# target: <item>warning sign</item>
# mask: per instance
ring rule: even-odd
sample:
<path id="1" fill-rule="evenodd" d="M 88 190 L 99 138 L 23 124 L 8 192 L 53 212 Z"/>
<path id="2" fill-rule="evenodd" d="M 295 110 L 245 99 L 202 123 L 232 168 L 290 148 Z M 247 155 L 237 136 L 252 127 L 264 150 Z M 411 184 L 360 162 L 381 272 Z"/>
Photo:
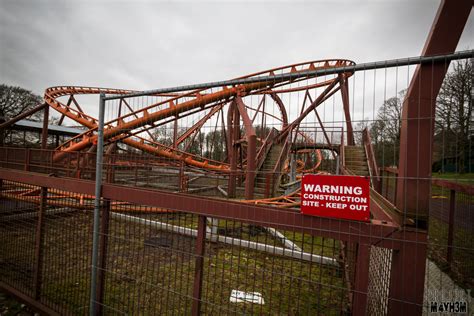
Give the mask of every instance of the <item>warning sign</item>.
<path id="1" fill-rule="evenodd" d="M 369 184 L 369 179 L 365 177 L 355 176 L 319 175 L 310 175 L 303 175 L 301 191 L 301 212 L 304 214 L 327 217 L 365 221 L 370 221 L 369 201 L 370 197 Z"/>

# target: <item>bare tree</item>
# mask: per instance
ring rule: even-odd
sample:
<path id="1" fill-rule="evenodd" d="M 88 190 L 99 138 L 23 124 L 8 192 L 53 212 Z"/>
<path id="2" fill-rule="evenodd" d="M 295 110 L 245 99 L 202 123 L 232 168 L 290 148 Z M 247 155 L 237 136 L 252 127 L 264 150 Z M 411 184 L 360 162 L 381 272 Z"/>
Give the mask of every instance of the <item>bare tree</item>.
<path id="1" fill-rule="evenodd" d="M 454 160 L 454 164 L 457 172 L 463 173 L 467 171 L 466 159 L 471 155 L 470 141 L 473 124 L 472 118 L 473 112 L 473 98 L 472 94 L 473 88 L 473 59 L 468 59 L 453 63 L 452 69 L 446 76 L 437 99 L 436 118 L 435 155 L 440 159 L 450 158 Z"/>
<path id="2" fill-rule="evenodd" d="M 41 97 L 29 91 L 19 87 L 9 86 L 4 84 L 0 84 L 0 124 L 18 115 L 39 105 L 42 101 Z M 0 130 L 0 144 L 4 143 L 5 139 L 12 138 L 12 142 L 14 142 L 15 135 L 12 131 L 7 129 L 8 130 Z M 31 120 L 39 121 L 42 117 L 42 113 L 37 112 L 30 117 Z"/>
<path id="3" fill-rule="evenodd" d="M 25 89 L 19 87 L 9 86 L 1 83 L 0 88 L 0 120 L 2 117 L 5 121 L 39 105 L 42 101 L 41 97 Z M 33 116 L 35 120 L 39 120 L 40 118 L 39 114 Z"/>
<path id="4" fill-rule="evenodd" d="M 393 97 L 386 100 L 384 102 L 377 112 L 376 120 L 370 125 L 370 132 L 374 147 L 376 158 L 379 165 L 386 166 L 396 165 L 398 162 L 398 154 L 400 138 L 401 116 L 402 102 L 407 90 L 403 90 L 398 93 L 398 96 Z"/>

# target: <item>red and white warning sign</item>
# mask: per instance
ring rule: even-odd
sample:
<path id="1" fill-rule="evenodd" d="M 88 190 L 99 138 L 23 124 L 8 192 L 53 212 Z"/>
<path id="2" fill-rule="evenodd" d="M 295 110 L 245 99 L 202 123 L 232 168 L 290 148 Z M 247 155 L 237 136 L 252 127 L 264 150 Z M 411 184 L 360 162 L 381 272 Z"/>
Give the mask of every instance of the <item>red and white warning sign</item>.
<path id="1" fill-rule="evenodd" d="M 301 212 L 304 214 L 335 218 L 348 219 L 362 221 L 370 221 L 369 202 L 370 204 L 369 178 L 358 176 L 318 175 L 308 174 L 303 176 L 301 191 Z"/>

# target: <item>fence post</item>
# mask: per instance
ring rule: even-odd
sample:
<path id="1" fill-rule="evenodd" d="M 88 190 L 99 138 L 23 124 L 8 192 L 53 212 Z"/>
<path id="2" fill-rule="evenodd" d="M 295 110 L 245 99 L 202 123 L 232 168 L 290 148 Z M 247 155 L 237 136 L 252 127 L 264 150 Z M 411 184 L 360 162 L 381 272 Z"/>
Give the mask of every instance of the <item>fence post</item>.
<path id="1" fill-rule="evenodd" d="M 34 287 L 33 292 L 33 298 L 38 301 L 41 295 L 42 273 L 43 251 L 44 229 L 44 216 L 47 205 L 47 193 L 48 189 L 45 187 L 41 187 L 40 196 L 40 203 L 38 213 L 38 218 L 36 230 L 35 243 L 35 259 L 34 268 L 33 283 Z"/>
<path id="2" fill-rule="evenodd" d="M 105 271 L 107 267 L 106 263 L 107 259 L 108 239 L 109 230 L 110 208 L 110 200 L 105 200 L 101 209 L 100 228 L 99 252 L 98 261 L 97 279 L 96 314 L 101 316 L 103 313 L 103 306 L 105 290 Z"/>
<path id="3" fill-rule="evenodd" d="M 81 162 L 81 155 L 79 151 L 77 151 L 76 154 L 76 162 L 77 160 L 75 172 L 75 177 L 79 179 L 81 178 L 81 170 L 80 166 Z"/>
<path id="4" fill-rule="evenodd" d="M 24 171 L 29 171 L 30 169 L 30 160 L 31 156 L 30 152 L 31 154 L 30 148 L 27 148 L 25 154 L 25 162 Z"/>
<path id="5" fill-rule="evenodd" d="M 91 284 L 90 307 L 90 315 L 93 316 L 97 315 L 97 304 L 96 300 L 97 296 L 97 273 L 99 249 L 99 238 L 100 234 L 99 230 L 100 226 L 101 193 L 102 183 L 103 147 L 104 144 L 103 139 L 104 122 L 105 100 L 105 94 L 101 93 L 99 105 L 99 115 L 98 138 L 97 146 L 96 165 L 95 194 L 94 211 L 92 257 L 91 270 Z"/>
<path id="6" fill-rule="evenodd" d="M 107 263 L 108 240 L 110 219 L 111 201 L 108 199 L 104 199 L 102 209 L 101 207 L 100 228 L 99 249 L 97 279 L 97 284 L 96 311 L 97 315 L 103 315 L 103 306 L 105 294 L 105 282 Z M 114 147 L 108 147 L 106 158 L 107 163 L 106 168 L 106 183 L 114 183 L 114 168 L 115 158 L 113 154 L 116 149 L 114 145 L 109 145 Z"/>
<path id="7" fill-rule="evenodd" d="M 199 215 L 198 220 L 198 232 L 196 241 L 195 252 L 196 257 L 195 264 L 194 286 L 193 289 L 192 315 L 199 315 L 200 313 L 201 304 L 202 282 L 203 273 L 204 253 L 205 246 L 206 228 L 206 220 L 207 220 L 205 216 Z"/>
<path id="8" fill-rule="evenodd" d="M 396 204 L 396 202 L 398 191 L 398 174 L 397 172 L 394 176 L 395 179 L 394 190 L 393 204 Z"/>
<path id="9" fill-rule="evenodd" d="M 400 233 L 401 239 L 399 241 L 401 245 L 400 249 L 393 250 L 390 278 L 389 300 L 388 311 L 388 316 L 403 315 L 421 315 L 422 313 L 427 251 L 427 235 L 426 231 L 410 231 L 406 230 Z"/>
<path id="10" fill-rule="evenodd" d="M 369 272 L 370 256 L 370 245 L 362 244 L 359 243 L 357 246 L 357 261 L 356 265 L 354 285 L 353 298 L 353 304 L 352 311 L 354 316 L 361 315 L 366 315 L 367 302 L 368 294 Z"/>
<path id="11" fill-rule="evenodd" d="M 34 266 L 33 285 L 34 287 L 33 292 L 33 296 L 35 300 L 39 300 L 41 293 L 42 273 L 43 251 L 44 229 L 44 216 L 47 206 L 47 201 L 48 187 L 41 187 L 40 194 L 40 203 L 38 211 L 38 218 L 36 230 L 35 243 L 35 259 Z M 41 137 L 41 146 L 42 150 L 46 149 L 47 145 L 48 132 L 49 116 L 49 106 L 44 107 L 43 119 L 43 123 Z"/>
<path id="12" fill-rule="evenodd" d="M 449 216 L 448 237 L 447 252 L 447 256 L 448 268 L 451 269 L 451 267 L 453 256 L 453 250 L 454 226 L 455 205 L 455 201 L 456 193 L 454 189 L 451 189 L 450 192 Z"/>

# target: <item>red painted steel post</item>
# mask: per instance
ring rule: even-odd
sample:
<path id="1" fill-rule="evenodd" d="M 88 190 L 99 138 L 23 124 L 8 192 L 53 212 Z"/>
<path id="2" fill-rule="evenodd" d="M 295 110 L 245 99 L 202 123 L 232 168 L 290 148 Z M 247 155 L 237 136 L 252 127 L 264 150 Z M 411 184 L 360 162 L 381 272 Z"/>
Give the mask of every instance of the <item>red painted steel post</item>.
<path id="1" fill-rule="evenodd" d="M 246 180 L 245 191 L 245 199 L 249 200 L 253 199 L 254 195 L 254 191 L 256 167 L 256 135 L 252 135 L 248 137 L 247 160 Z"/>
<path id="2" fill-rule="evenodd" d="M 174 124 L 173 129 L 173 148 L 177 148 L 178 128 L 178 116 L 175 116 Z"/>
<path id="3" fill-rule="evenodd" d="M 50 170 L 49 173 L 54 173 L 53 162 L 53 156 L 54 152 L 53 151 L 49 151 L 49 166 Z"/>
<path id="4" fill-rule="evenodd" d="M 205 248 L 206 226 L 206 217 L 199 214 L 198 221 L 198 232 L 196 241 L 195 252 L 196 257 L 195 262 L 195 270 L 193 292 L 192 315 L 199 315 L 201 307 L 202 281 L 203 276 L 204 254 Z"/>
<path id="5" fill-rule="evenodd" d="M 31 152 L 30 148 L 27 148 L 25 152 L 25 164 L 24 169 L 25 171 L 29 171 L 30 167 Z"/>
<path id="6" fill-rule="evenodd" d="M 180 192 L 184 192 L 185 191 L 184 170 L 184 161 L 181 161 L 180 164 L 178 176 L 178 188 Z"/>
<path id="7" fill-rule="evenodd" d="M 81 152 L 77 151 L 79 152 L 76 152 L 76 159 L 77 157 L 76 164 L 75 177 L 77 178 L 81 178 L 81 171 L 80 167 L 81 161 Z"/>
<path id="8" fill-rule="evenodd" d="M 403 104 L 400 140 L 398 191 L 396 202 L 397 207 L 407 215 L 414 218 L 419 227 L 426 227 L 429 207 L 431 184 L 431 175 L 436 98 L 448 68 L 449 61 L 430 64 L 421 64 L 416 68 Z M 474 0 L 461 0 L 455 1 L 442 0 L 421 56 L 427 56 L 441 54 L 448 54 L 454 52 L 472 8 Z"/>
<path id="9" fill-rule="evenodd" d="M 402 243 L 401 248 L 397 250 L 393 250 L 392 257 L 390 281 L 388 314 L 389 316 L 402 315 L 422 315 L 423 300 L 425 276 L 427 248 L 427 236 L 426 232 L 405 231 L 401 233 L 405 240 L 399 241 Z"/>
<path id="10" fill-rule="evenodd" d="M 135 182 L 135 186 L 137 186 L 138 176 L 138 165 L 136 161 L 134 168 L 134 174 Z"/>
<path id="11" fill-rule="evenodd" d="M 354 316 L 361 315 L 366 315 L 367 305 L 368 292 L 369 276 L 370 252 L 370 245 L 364 244 L 358 244 L 357 249 L 357 261 L 356 265 L 353 295 L 353 301 L 352 312 Z"/>
<path id="12" fill-rule="evenodd" d="M 247 112 L 246 107 L 241 98 L 239 94 L 235 99 L 236 106 L 241 117 L 243 122 L 247 141 L 247 164 L 246 168 L 245 191 L 245 199 L 249 200 L 253 199 L 254 193 L 254 188 L 256 165 L 256 132 L 251 120 Z M 236 118 L 239 120 L 241 118 Z"/>
<path id="13" fill-rule="evenodd" d="M 347 129 L 347 141 L 348 145 L 352 146 L 355 145 L 353 133 L 352 120 L 351 122 L 350 110 L 349 95 L 347 78 L 342 74 L 340 74 L 339 77 L 340 78 L 341 94 L 342 98 L 345 117 Z"/>
<path id="14" fill-rule="evenodd" d="M 235 144 L 236 139 L 238 139 L 240 131 L 238 111 L 233 101 L 229 107 L 228 120 L 229 145 L 229 149 L 230 171 L 228 187 L 228 197 L 233 199 L 236 195 L 236 185 L 237 163 L 238 155 L 237 148 Z"/>
<path id="15" fill-rule="evenodd" d="M 67 163 L 67 177 L 71 177 L 71 171 L 70 173 L 71 169 L 70 170 L 71 162 L 71 154 L 68 154 Z"/>
<path id="16" fill-rule="evenodd" d="M 454 225 L 455 205 L 456 191 L 452 189 L 450 191 L 449 218 L 448 234 L 447 249 L 447 261 L 449 269 L 451 269 L 451 267 L 453 256 L 453 249 L 454 229 Z"/>
<path id="17" fill-rule="evenodd" d="M 398 172 L 394 174 L 395 183 L 394 186 L 394 191 L 393 202 L 396 206 L 397 195 L 398 191 L 398 180 L 399 176 Z"/>

